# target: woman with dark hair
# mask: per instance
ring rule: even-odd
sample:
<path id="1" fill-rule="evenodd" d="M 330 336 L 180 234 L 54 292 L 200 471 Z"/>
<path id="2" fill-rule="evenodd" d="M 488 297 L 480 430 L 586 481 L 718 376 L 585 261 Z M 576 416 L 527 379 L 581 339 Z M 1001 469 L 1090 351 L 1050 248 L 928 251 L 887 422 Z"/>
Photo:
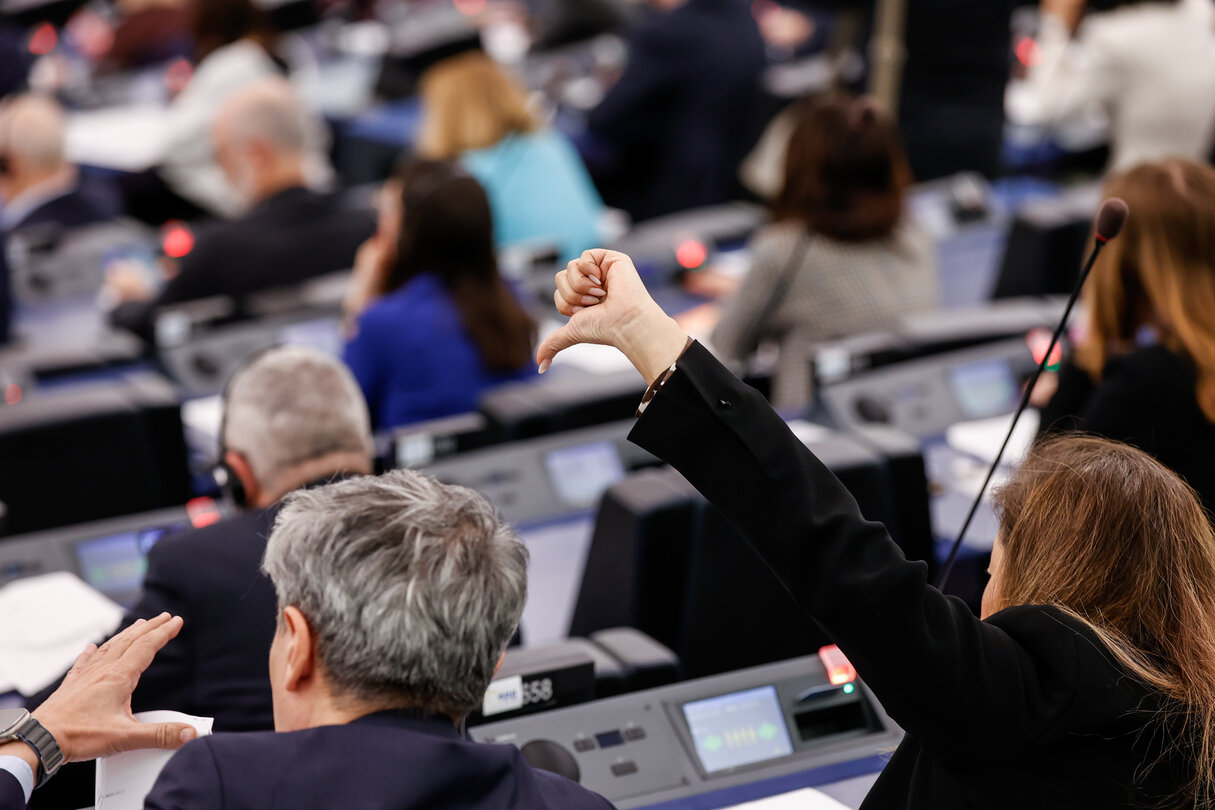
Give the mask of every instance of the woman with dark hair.
<path id="1" fill-rule="evenodd" d="M 1109 245 L 1094 268 L 1087 290 L 1087 330 L 1058 377 L 1058 389 L 1042 413 L 1042 426 L 1053 431 L 1078 429 L 1134 444 L 1169 466 L 1199 492 L 1208 508 L 1215 508 L 1215 168 L 1199 162 L 1172 160 L 1140 166 L 1111 178 L 1105 193 L 1125 199 L 1133 212 L 1118 240 Z"/>
<path id="2" fill-rule="evenodd" d="M 786 157 L 784 184 L 773 206 L 773 224 L 759 231 L 752 245 L 753 265 L 737 294 L 726 302 L 711 344 L 728 359 L 746 359 L 765 341 L 780 343 L 780 356 L 772 402 L 782 411 L 803 407 L 811 397 L 810 360 L 814 342 L 884 326 L 894 315 L 933 308 L 939 299 L 933 241 L 904 219 L 904 196 L 912 178 L 893 119 L 877 110 L 871 100 L 834 95 L 805 102 L 796 115 Z"/>
<path id="3" fill-rule="evenodd" d="M 404 165 L 382 194 L 379 229 L 356 259 L 356 280 L 346 307 L 352 331 L 344 356 L 366 395 L 374 427 L 385 428 L 474 410 L 483 391 L 499 383 L 531 377 L 536 373 L 529 360 L 537 328 L 498 274 L 493 237 L 493 221 L 487 196 L 475 179 L 447 162 L 415 161 Z"/>
<path id="4" fill-rule="evenodd" d="M 1103 108 L 1110 118 L 1112 147 L 1111 169 L 1124 170 L 1144 161 L 1176 157 L 1196 159 L 1206 158 L 1215 130 L 1215 8 L 1209 0 L 1043 0 L 1036 54 L 1025 81 L 1008 95 L 1008 116 L 1016 123 L 1051 127 L 1075 119 L 1095 108 Z"/>
<path id="5" fill-rule="evenodd" d="M 1171 471 L 1139 449 L 1092 437 L 1069 437 L 1038 445 L 996 498 L 1001 520 L 980 617 L 927 583 L 927 565 L 907 560 L 881 524 L 864 520 L 851 495 L 755 391 L 734 377 L 657 307 L 624 254 L 594 250 L 558 274 L 556 299 L 569 322 L 545 338 L 537 354 L 543 370 L 559 351 L 582 342 L 619 347 L 650 385 L 630 440 L 678 469 L 755 549 L 784 588 L 826 630 L 906 735 L 864 801 L 864 808 L 916 810 L 1062 808 L 1210 808 L 1215 806 L 1215 533 L 1193 491 Z"/>

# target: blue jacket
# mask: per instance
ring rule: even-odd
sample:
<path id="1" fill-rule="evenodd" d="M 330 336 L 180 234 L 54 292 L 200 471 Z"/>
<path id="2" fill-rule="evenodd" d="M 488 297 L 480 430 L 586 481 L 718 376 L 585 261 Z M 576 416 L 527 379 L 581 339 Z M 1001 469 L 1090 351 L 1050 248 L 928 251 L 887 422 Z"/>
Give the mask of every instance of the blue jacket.
<path id="1" fill-rule="evenodd" d="M 380 429 L 473 411 L 485 389 L 507 381 L 527 379 L 537 374 L 530 362 L 517 372 L 499 373 L 486 369 L 477 347 L 465 331 L 452 297 L 437 277 L 424 273 L 370 306 L 359 318 L 356 335 L 346 344 L 344 358 L 362 388 L 368 404 L 374 428 Z"/>
<path id="2" fill-rule="evenodd" d="M 145 803 L 145 810 L 331 810 L 342 807 L 363 810 L 420 810 L 424 808 L 461 808 L 473 810 L 611 810 L 605 799 L 561 777 L 532 769 L 515 746 L 477 743 L 463 739 L 449 719 L 404 712 L 381 712 L 344 725 L 327 726 L 288 733 L 263 732 L 209 736 L 188 744 L 169 761 Z"/>
<path id="3" fill-rule="evenodd" d="M 494 219 L 496 243 L 505 246 L 528 242 L 549 242 L 559 247 L 562 262 L 577 258 L 583 251 L 600 245 L 597 222 L 604 206 L 578 153 L 562 134 L 552 131 L 541 131 L 530 134 L 509 136 L 490 148 L 467 152 L 461 158 L 463 165 L 484 187 L 490 200 Z"/>

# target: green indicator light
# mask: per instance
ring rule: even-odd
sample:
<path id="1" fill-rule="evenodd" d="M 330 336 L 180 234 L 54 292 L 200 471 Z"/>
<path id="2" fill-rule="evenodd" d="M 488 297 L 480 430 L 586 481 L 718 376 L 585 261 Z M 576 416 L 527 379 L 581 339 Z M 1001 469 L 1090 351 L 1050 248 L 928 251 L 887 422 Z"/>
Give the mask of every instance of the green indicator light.
<path id="1" fill-rule="evenodd" d="M 855 687 L 853 683 L 848 683 L 843 686 L 843 690 L 844 694 L 851 694 L 855 691 Z"/>

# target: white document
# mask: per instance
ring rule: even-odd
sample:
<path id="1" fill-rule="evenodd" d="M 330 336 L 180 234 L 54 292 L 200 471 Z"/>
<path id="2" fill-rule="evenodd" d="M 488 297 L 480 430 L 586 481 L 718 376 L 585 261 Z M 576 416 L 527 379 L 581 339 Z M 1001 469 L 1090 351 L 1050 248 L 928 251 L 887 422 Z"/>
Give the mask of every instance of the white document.
<path id="1" fill-rule="evenodd" d="M 21 694 L 32 695 L 44 688 L 69 669 L 87 644 L 97 642 L 115 630 L 123 616 L 123 609 L 69 572 L 57 572 L 12 582 L 0 589 L 0 682 L 13 685 Z"/>
<path id="2" fill-rule="evenodd" d="M 849 810 L 847 806 L 820 792 L 810 788 L 803 789 L 736 806 L 728 810 Z"/>
<path id="3" fill-rule="evenodd" d="M 95 810 L 142 810 L 145 800 L 163 769 L 175 752 L 168 750 L 140 750 L 115 755 L 97 760 L 95 791 Z M 213 719 L 197 717 L 172 711 L 152 711 L 135 714 L 136 719 L 143 723 L 185 723 L 194 727 L 200 737 L 211 734 Z"/>
<path id="4" fill-rule="evenodd" d="M 995 458 L 1011 423 L 1012 414 L 980 420 L 960 423 L 947 428 L 946 439 L 949 446 L 959 452 L 973 456 L 990 465 Z M 1036 436 L 1040 420 L 1039 412 L 1027 408 L 1018 423 L 1002 460 L 1003 464 L 1016 466 L 1024 459 Z"/>
<path id="5" fill-rule="evenodd" d="M 158 164 L 163 158 L 169 135 L 169 117 L 162 105 L 131 105 L 73 113 L 69 118 L 65 135 L 67 156 L 70 162 L 132 172 L 144 171 Z"/>

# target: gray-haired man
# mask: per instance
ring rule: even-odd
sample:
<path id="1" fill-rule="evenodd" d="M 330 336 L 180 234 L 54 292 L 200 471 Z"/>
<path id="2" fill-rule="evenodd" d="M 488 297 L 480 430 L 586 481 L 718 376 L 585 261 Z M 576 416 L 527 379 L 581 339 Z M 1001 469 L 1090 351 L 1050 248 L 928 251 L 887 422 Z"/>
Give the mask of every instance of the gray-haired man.
<path id="1" fill-rule="evenodd" d="M 604 799 L 560 777 L 532 769 L 515 747 L 474 743 L 463 738 L 457 726 L 479 703 L 517 627 L 526 596 L 527 551 L 481 495 L 403 469 L 377 478 L 360 477 L 290 495 L 267 545 L 264 566 L 278 594 L 278 625 L 269 659 L 278 733 L 219 735 L 186 745 L 167 766 L 146 802 L 146 810 L 184 810 L 196 808 L 288 808 L 302 810 L 354 807 L 399 810 L 450 808 L 509 810 L 573 810 L 611 807 Z"/>
<path id="2" fill-rule="evenodd" d="M 265 662 L 275 630 L 276 596 L 269 580 L 259 571 L 267 540 L 285 494 L 345 476 L 372 472 L 372 446 L 367 409 L 357 382 L 340 362 L 318 351 L 297 347 L 279 347 L 255 357 L 232 377 L 225 392 L 222 432 L 223 460 L 246 508 L 239 514 L 210 526 L 161 540 L 150 552 L 142 597 L 124 620 L 124 627 L 167 611 L 186 620 L 180 636 L 166 646 L 142 678 L 131 703 L 135 711 L 169 709 L 215 718 L 216 730 L 235 731 L 273 729 L 272 700 Z M 66 773 L 56 791 L 77 780 Z"/>

